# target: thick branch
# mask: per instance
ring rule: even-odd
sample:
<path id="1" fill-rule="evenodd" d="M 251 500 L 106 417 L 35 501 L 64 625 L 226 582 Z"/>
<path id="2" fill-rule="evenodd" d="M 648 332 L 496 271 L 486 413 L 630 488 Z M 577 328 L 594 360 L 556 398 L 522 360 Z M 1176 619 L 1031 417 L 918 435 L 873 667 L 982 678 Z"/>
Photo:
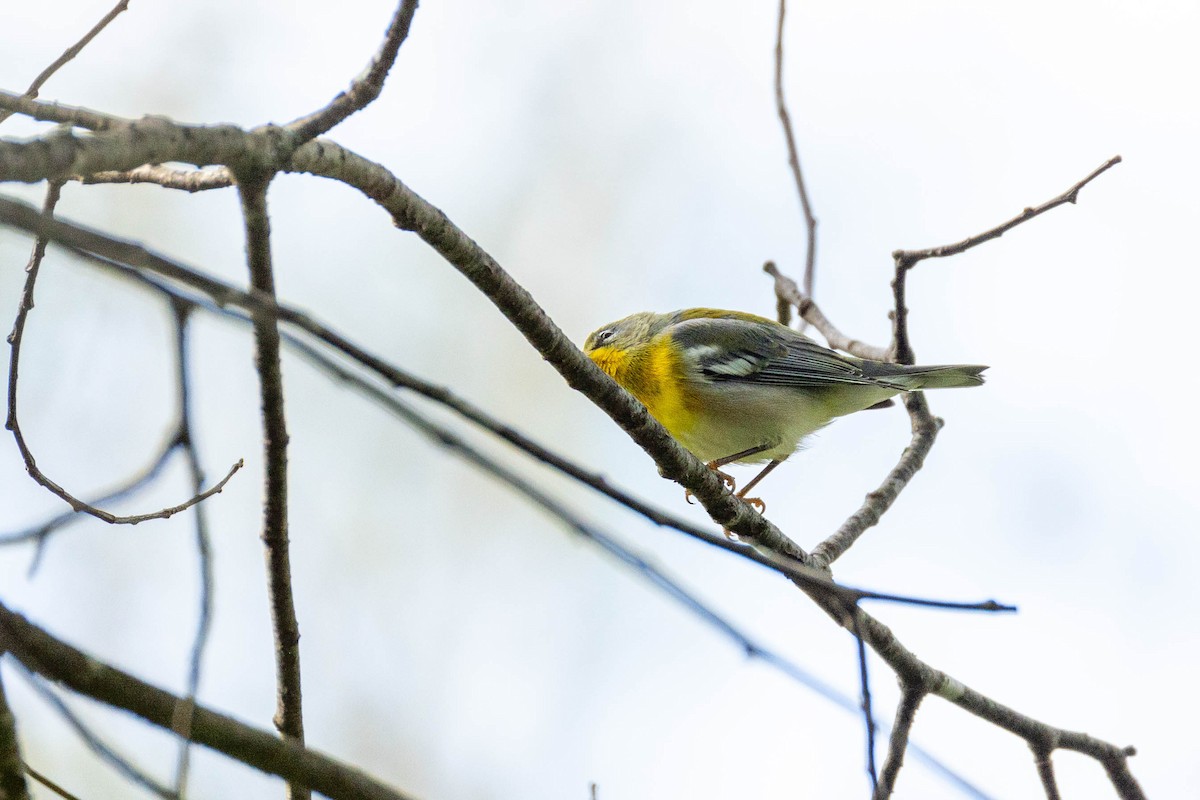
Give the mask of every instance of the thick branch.
<path id="1" fill-rule="evenodd" d="M 0 603 L 0 650 L 6 650 L 31 670 L 76 692 L 130 712 L 159 728 L 170 730 L 175 708 L 185 700 L 97 660 L 53 637 Z M 336 800 L 406 800 L 406 796 L 382 784 L 351 767 L 302 746 L 289 739 L 282 739 L 201 706 L 196 706 L 192 729 L 194 741 L 254 768 L 304 786 Z"/>
<path id="2" fill-rule="evenodd" d="M 563 377 L 610 416 L 654 459 L 663 475 L 690 490 L 717 524 L 758 545 L 804 562 L 808 555 L 752 507 L 729 493 L 722 480 L 673 439 L 645 408 L 586 357 L 564 334 L 517 282 L 444 214 L 409 189 L 383 167 L 324 140 L 316 140 L 296 150 L 285 168 L 336 179 L 355 187 L 389 211 L 399 226 L 416 232 L 480 289 Z M 35 181 L 56 177 L 128 170 L 146 164 L 173 161 L 247 168 L 280 163 L 281 154 L 288 152 L 289 133 L 282 128 L 266 128 L 247 133 L 233 126 L 181 126 L 159 118 L 147 118 L 112 131 L 79 138 L 67 132 L 30 142 L 0 141 L 0 180 Z M 0 108 L 7 98 L 0 92 Z"/>
<path id="3" fill-rule="evenodd" d="M 270 316 L 294 325 L 379 376 L 392 386 L 406 388 L 446 407 L 552 467 L 634 510 L 657 524 L 669 526 L 709 544 L 737 554 L 775 570 L 798 583 L 825 592 L 835 592 L 848 606 L 866 598 L 932 607 L 990 611 L 1009 611 L 1015 609 L 994 602 L 960 603 L 898 596 L 842 586 L 831 581 L 826 575 L 768 551 L 752 549 L 659 510 L 608 484 L 605 480 L 545 448 L 443 388 L 421 380 L 360 347 L 311 316 L 252 292 L 245 292 L 126 241 L 118 240 L 61 220 L 45 220 L 24 204 L 0 197 L 0 222 L 38 233 L 105 268 L 192 304 L 200 304 L 193 298 L 185 298 L 177 289 L 142 275 L 134 267 L 170 278 L 203 292 L 215 300 L 203 308 L 248 322 L 254 317 Z M 337 367 L 335 362 L 324 360 L 322 366 L 339 379 L 367 387 L 358 377 Z M 308 346 L 283 334 L 284 340 L 309 357 L 316 354 Z M 246 318 L 229 311 L 225 306 L 235 306 L 250 312 Z"/>
<path id="4" fill-rule="evenodd" d="M 17 734 L 16 720 L 8 704 L 3 681 L 3 675 L 0 673 L 0 800 L 30 800 Z M 4 647 L 0 647 L 1 655 Z"/>

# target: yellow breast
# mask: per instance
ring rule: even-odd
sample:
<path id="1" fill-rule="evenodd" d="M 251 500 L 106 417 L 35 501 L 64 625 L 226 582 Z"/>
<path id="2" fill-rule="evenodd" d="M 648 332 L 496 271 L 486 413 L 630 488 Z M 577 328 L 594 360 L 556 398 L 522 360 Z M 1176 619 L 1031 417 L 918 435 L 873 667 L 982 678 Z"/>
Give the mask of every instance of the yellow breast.
<path id="1" fill-rule="evenodd" d="M 660 335 L 644 345 L 622 350 L 609 347 L 598 347 L 588 354 L 596 364 L 647 407 L 648 411 L 676 438 L 684 437 L 694 427 L 698 411 L 693 398 L 688 397 L 685 368 L 667 335 Z"/>

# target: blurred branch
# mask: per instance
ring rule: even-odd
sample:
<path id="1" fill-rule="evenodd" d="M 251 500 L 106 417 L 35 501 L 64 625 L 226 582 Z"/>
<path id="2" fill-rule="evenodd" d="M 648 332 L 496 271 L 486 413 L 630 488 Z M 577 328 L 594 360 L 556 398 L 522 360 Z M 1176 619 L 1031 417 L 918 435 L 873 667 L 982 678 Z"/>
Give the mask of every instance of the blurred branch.
<path id="1" fill-rule="evenodd" d="M 327 132 L 345 119 L 373 102 L 380 94 L 387 76 L 395 61 L 400 47 L 407 37 L 418 4 L 417 0 L 402 0 L 394 14 L 383 43 L 365 70 L 354 79 L 346 92 L 340 93 L 323 108 L 288 124 L 288 128 L 297 135 L 296 146 L 301 145 Z"/>
<path id="2" fill-rule="evenodd" d="M 0 650 L 6 650 L 31 671 L 108 705 L 124 709 L 160 728 L 170 731 L 175 708 L 185 699 L 143 682 L 135 677 L 87 655 L 45 632 L 0 602 Z M 350 766 L 306 748 L 290 739 L 283 739 L 198 705 L 193 720 L 194 741 L 259 770 L 310 788 L 334 800 L 406 800 L 407 796 L 380 783 Z"/>
<path id="3" fill-rule="evenodd" d="M 403 387 L 443 405 L 550 466 L 638 512 L 655 523 L 669 527 L 773 569 L 796 582 L 823 592 L 834 592 L 849 605 L 865 599 L 961 610 L 1008 611 L 1016 609 L 993 602 L 961 603 L 900 596 L 846 587 L 832 582 L 828 576 L 770 552 L 752 549 L 661 511 L 608 484 L 604 478 L 591 473 L 543 447 L 445 389 L 417 378 L 353 343 L 313 317 L 254 292 L 245 292 L 124 240 L 118 240 L 61 220 L 44 220 L 25 204 L 0 197 L 0 222 L 42 234 L 97 265 L 190 304 L 249 323 L 252 316 L 270 316 L 293 325 L 379 376 L 392 387 Z M 195 288 L 213 298 L 213 305 L 183 294 L 172 286 L 141 274 L 139 268 Z M 373 386 L 321 355 L 322 367 L 338 378 L 365 391 Z M 301 342 L 284 334 L 282 341 L 307 353 L 316 353 Z M 226 306 L 240 307 L 249 313 L 244 316 L 231 311 Z"/>
<path id="4" fill-rule="evenodd" d="M 199 597 L 196 627 L 188 662 L 185 703 L 177 707 L 171 728 L 181 737 L 181 741 L 173 792 L 180 798 L 185 796 L 190 763 L 191 728 L 201 677 L 203 657 L 209 637 L 213 610 L 213 574 L 211 549 L 205 504 L 196 505 L 193 516 L 195 540 L 199 570 Z M 194 492 L 203 485 L 204 475 L 194 434 L 189 373 L 189 352 L 188 326 L 191 308 L 188 304 L 172 300 L 171 304 L 175 326 L 176 364 L 176 380 L 180 421 L 180 444 L 185 452 Z"/>
<path id="5" fill-rule="evenodd" d="M 1054 767 L 1051 757 L 1051 751 L 1040 748 L 1034 746 L 1033 753 L 1035 764 L 1039 778 L 1045 792 L 1047 800 L 1062 800 L 1061 795 L 1058 789 L 1055 774 Z"/>
<path id="6" fill-rule="evenodd" d="M 282 156 L 290 155 L 286 168 L 337 179 L 362 191 L 390 212 L 399 226 L 415 231 L 483 292 L 555 369 L 621 426 L 655 461 L 663 475 L 690 490 L 716 523 L 758 546 L 804 562 L 808 555 L 752 507 L 732 494 L 716 474 L 673 439 L 640 403 L 614 382 L 571 342 L 526 290 L 465 233 L 383 167 L 325 140 L 315 140 L 291 152 L 286 130 L 272 127 L 247 132 L 230 125 L 206 126 L 179 125 L 160 118 L 147 118 L 103 132 L 81 137 L 67 131 L 27 142 L 0 141 L 0 179 L 28 182 L 115 170 L 128 170 L 146 164 L 173 161 L 230 166 L 235 171 L 285 163 Z"/>
<path id="7" fill-rule="evenodd" d="M 26 763 L 24 766 L 26 773 L 37 782 L 65 800 L 81 800 L 77 796 L 71 793 Z"/>
<path id="8" fill-rule="evenodd" d="M 909 738 L 917 709 L 926 692 L 902 685 L 902 696 L 892 726 L 887 756 L 872 800 L 886 800 L 892 795 L 899 772 L 903 764 L 905 753 L 909 746 Z"/>
<path id="9" fill-rule="evenodd" d="M 26 268 L 26 278 L 13 328 L 8 338 L 11 350 L 8 378 L 8 410 L 5 427 L 11 431 L 24 462 L 27 473 L 39 484 L 70 505 L 73 511 L 86 513 L 110 524 L 136 524 L 155 519 L 166 519 L 221 491 L 228 480 L 244 465 L 240 460 L 231 469 L 225 478 L 208 490 L 197 494 L 182 504 L 146 514 L 119 516 L 79 500 L 40 470 L 23 434 L 18 418 L 18 385 L 21 349 L 27 318 L 34 305 L 34 290 L 47 245 L 46 238 L 38 237 L 35 241 L 29 262 Z M 60 197 L 62 182 L 52 181 L 48 187 L 42 215 L 50 220 Z"/>
<path id="10" fill-rule="evenodd" d="M 16 727 L 16 720 L 8 704 L 2 674 L 0 674 L 0 800 L 30 800 Z M 0 655 L 4 651 L 0 647 Z"/>
<path id="11" fill-rule="evenodd" d="M 28 667 L 25 663 L 18 659 L 17 666 L 26 680 L 36 693 L 60 715 L 89 750 L 135 785 L 165 800 L 173 800 L 176 796 L 174 791 L 156 780 L 126 757 L 117 752 L 87 725 L 46 682 L 44 678 Z"/>
<path id="12" fill-rule="evenodd" d="M 802 174 L 798 152 L 783 89 L 783 39 L 786 8 L 786 0 L 780 0 L 778 18 L 774 66 L 774 84 L 776 108 L 784 133 L 788 154 L 788 161 L 801 205 L 806 225 L 807 239 L 805 266 L 803 277 L 804 294 L 809 297 L 813 295 L 816 249 L 816 235 L 817 221 L 813 214 L 805 182 Z M 786 319 L 781 319 L 782 323 L 787 324 Z M 787 306 L 780 304 L 781 310 Z"/>
<path id="13" fill-rule="evenodd" d="M 264 440 L 264 513 L 262 539 L 266 552 L 271 617 L 275 643 L 277 707 L 273 722 L 280 733 L 302 745 L 304 741 L 299 643 L 300 637 L 293 596 L 288 535 L 288 472 L 287 449 L 289 438 L 286 428 L 278 321 L 274 315 L 257 314 L 253 316 L 256 372 L 259 378 Z M 275 290 L 266 195 L 272 175 L 257 173 L 238 174 L 238 187 L 246 233 L 246 248 L 251 287 L 260 296 L 275 303 Z M 288 793 L 291 800 L 305 800 L 310 794 L 302 784 L 289 784 Z"/>
<path id="14" fill-rule="evenodd" d="M 853 631 L 857 647 L 858 662 L 860 682 L 861 708 L 864 718 L 864 725 L 866 733 L 866 757 L 867 771 L 873 794 L 878 791 L 878 779 L 875 755 L 876 747 L 875 743 L 876 727 L 872 705 L 866 647 L 858 622 L 858 615 L 854 614 L 852 618 Z"/>
<path id="15" fill-rule="evenodd" d="M 129 0 L 120 0 L 103 18 L 78 41 L 61 54 L 58 58 L 38 75 L 22 96 L 31 100 L 37 98 L 41 86 L 58 70 L 77 56 L 107 25 L 128 8 Z M 8 109 L 0 110 L 0 124 L 15 112 Z"/>

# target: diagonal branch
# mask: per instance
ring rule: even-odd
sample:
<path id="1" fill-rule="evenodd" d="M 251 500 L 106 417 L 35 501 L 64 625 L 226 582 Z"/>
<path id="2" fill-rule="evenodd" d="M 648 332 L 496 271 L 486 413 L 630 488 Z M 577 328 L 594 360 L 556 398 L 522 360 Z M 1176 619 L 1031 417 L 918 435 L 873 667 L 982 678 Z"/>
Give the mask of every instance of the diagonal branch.
<path id="1" fill-rule="evenodd" d="M 144 682 L 133 676 L 104 663 L 55 638 L 0 602 L 0 651 L 6 651 L 32 671 L 73 691 L 125 710 L 164 730 L 170 730 L 175 709 L 185 699 Z M 306 748 L 290 739 L 283 739 L 201 706 L 196 706 L 193 722 L 193 739 L 198 743 L 254 768 L 310 788 L 334 800 L 408 800 L 409 796 L 388 787 L 348 765 Z"/>
<path id="2" fill-rule="evenodd" d="M 400 47 L 406 39 L 418 4 L 417 0 L 402 0 L 394 14 L 382 45 L 365 70 L 353 80 L 347 91 L 340 93 L 322 109 L 289 123 L 286 127 L 298 136 L 296 146 L 301 145 L 327 132 L 353 114 L 367 106 L 379 96 L 389 72 L 395 61 Z"/>
<path id="3" fill-rule="evenodd" d="M 749 548 L 661 511 L 610 485 L 602 476 L 595 475 L 538 444 L 445 389 L 417 378 L 358 346 L 310 315 L 263 297 L 260 293 L 245 292 L 133 244 L 112 238 L 61 220 L 44 220 L 26 205 L 0 197 L 0 224 L 9 224 L 45 236 L 101 267 L 170 295 L 174 300 L 202 306 L 206 310 L 249 322 L 255 317 L 272 317 L 297 327 L 376 374 L 391 386 L 405 388 L 443 405 L 537 459 L 626 506 L 656 523 L 669 527 L 770 568 L 800 584 L 812 586 L 817 591 L 836 593 L 848 606 L 865 599 L 962 610 L 1010 611 L 1014 608 L 989 601 L 978 603 L 957 603 L 899 596 L 846 587 L 832 582 L 826 575 L 768 551 Z M 140 274 L 138 268 L 170 278 L 205 293 L 214 300 L 206 304 L 181 293 L 171 285 Z M 333 368 L 333 361 L 324 365 L 337 379 L 356 383 L 355 376 Z M 308 353 L 312 352 L 303 343 L 282 333 L 283 341 Z M 228 305 L 243 309 L 249 314 L 244 317 L 229 310 Z"/>
<path id="4" fill-rule="evenodd" d="M 37 98 L 40 89 L 49 78 L 62 67 L 72 60 L 111 22 L 128 8 L 129 0 L 121 0 L 78 41 L 61 54 L 58 58 L 37 76 L 22 96 L 31 100 Z M 0 124 L 15 112 L 11 109 L 0 110 Z"/>

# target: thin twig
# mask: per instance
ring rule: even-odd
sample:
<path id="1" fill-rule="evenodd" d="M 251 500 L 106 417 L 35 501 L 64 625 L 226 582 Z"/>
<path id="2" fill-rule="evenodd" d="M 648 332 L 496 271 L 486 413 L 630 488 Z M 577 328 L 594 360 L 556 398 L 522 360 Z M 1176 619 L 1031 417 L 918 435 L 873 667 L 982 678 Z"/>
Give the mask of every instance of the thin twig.
<path id="1" fill-rule="evenodd" d="M 335 97 L 324 108 L 289 123 L 286 127 L 296 135 L 295 145 L 299 146 L 325 133 L 353 114 L 367 106 L 379 96 L 389 72 L 395 61 L 401 46 L 407 37 L 418 4 L 417 0 L 402 0 L 394 14 L 385 36 L 384 42 L 364 71 L 353 80 L 349 88 Z"/>
<path id="2" fill-rule="evenodd" d="M 90 505 L 96 506 L 118 501 L 130 496 L 151 483 L 158 477 L 174 452 L 179 446 L 179 432 L 177 424 L 151 462 L 141 470 L 128 478 L 119 485 L 90 501 Z M 46 542 L 52 534 L 71 523 L 87 516 L 74 511 L 65 511 L 37 525 L 16 531 L 0 534 L 0 546 L 33 541 L 37 542 L 37 556 L 30 568 L 31 575 L 35 572 Z"/>
<path id="3" fill-rule="evenodd" d="M 783 83 L 783 39 L 786 8 L 786 0 L 780 0 L 775 48 L 774 81 L 776 109 L 783 129 L 787 147 L 789 164 L 800 201 L 806 225 L 807 239 L 805 266 L 803 277 L 804 294 L 811 298 L 813 294 L 816 250 L 816 235 L 817 221 L 813 214 L 805 182 L 802 174 L 798 151 L 784 94 Z"/>
<path id="4" fill-rule="evenodd" d="M 800 290 L 795 281 L 781 272 L 773 261 L 767 261 L 762 270 L 773 277 L 777 301 L 790 307 L 794 306 L 803 319 L 814 327 L 826 340 L 830 346 L 861 358 L 883 361 L 888 360 L 888 349 L 874 346 L 845 335 L 833 325 L 809 295 Z"/>
<path id="5" fill-rule="evenodd" d="M 165 800 L 175 800 L 175 792 L 170 788 L 160 783 L 126 757 L 120 754 L 89 727 L 46 682 L 36 669 L 18 659 L 17 666 L 20 673 L 34 691 L 62 717 L 89 750 L 132 783 Z"/>
<path id="6" fill-rule="evenodd" d="M 25 777 L 24 763 L 21 754 L 15 718 L 8 704 L 2 674 L 0 674 L 0 797 L 4 800 L 31 800 Z"/>
<path id="7" fill-rule="evenodd" d="M 0 650 L 6 650 L 29 669 L 78 693 L 132 713 L 159 728 L 170 730 L 175 708 L 186 699 L 146 683 L 131 675 L 104 663 L 55 638 L 0 602 Z M 246 765 L 312 789 L 333 800 L 406 800 L 410 797 L 373 779 L 351 766 L 306 748 L 294 741 L 248 725 L 198 705 L 193 720 L 194 741 Z"/>
<path id="8" fill-rule="evenodd" d="M 873 800 L 886 800 L 892 795 L 899 772 L 903 765 L 905 753 L 909 746 L 909 738 L 917 709 L 926 694 L 921 690 L 904 686 L 903 691 L 892 726 L 887 755 L 880 776 Z"/>
<path id="9" fill-rule="evenodd" d="M 61 786 L 36 770 L 26 762 L 24 768 L 27 774 L 36 781 L 65 800 L 80 800 L 79 797 L 71 793 Z"/>
<path id="10" fill-rule="evenodd" d="M 863 714 L 866 737 L 866 763 L 873 794 L 877 792 L 879 784 L 876 766 L 875 743 L 876 728 L 872 706 L 866 646 L 859 627 L 857 609 L 853 609 L 851 619 L 857 648 L 861 702 L 860 708 Z"/>
<path id="11" fill-rule="evenodd" d="M 180 706 L 172 727 L 181 738 L 174 788 L 177 797 L 185 797 L 190 762 L 192 721 L 201 678 L 203 657 L 210 633 L 213 610 L 213 573 L 211 547 L 205 505 L 197 505 L 193 516 L 199 575 L 199 606 L 195 633 L 189 657 L 185 703 Z M 189 373 L 188 326 L 191 308 L 189 304 L 172 299 L 171 304 L 175 320 L 176 364 L 176 378 L 180 419 L 181 444 L 185 451 L 194 491 L 203 485 L 204 475 L 194 434 Z"/>
<path id="12" fill-rule="evenodd" d="M 271 617 L 275 641 L 277 705 L 274 721 L 278 732 L 300 744 L 304 742 L 299 641 L 300 633 L 296 615 L 291 576 L 288 531 L 288 471 L 287 448 L 289 439 L 286 426 L 278 321 L 273 315 L 254 315 L 255 367 L 259 378 L 264 440 L 264 510 L 262 539 L 266 551 Z M 239 175 L 238 189 L 245 226 L 247 259 L 252 289 L 274 302 L 275 290 L 266 195 L 271 175 Z M 310 795 L 306 787 L 289 783 L 289 797 L 293 800 L 305 800 Z"/>
<path id="13" fill-rule="evenodd" d="M 58 58 L 38 75 L 22 96 L 29 99 L 37 98 L 40 88 L 55 72 L 77 56 L 103 29 L 119 15 L 127 9 L 129 0 L 120 0 L 101 20 L 78 41 L 61 54 Z M 0 110 L 0 124 L 15 112 L 11 110 Z"/>
<path id="14" fill-rule="evenodd" d="M 277 127 L 248 133 L 230 125 L 206 126 L 177 125 L 158 118 L 148 118 L 84 138 L 67 131 L 25 142 L 0 141 L 0 180 L 32 181 L 112 170 L 127 170 L 147 163 L 177 161 L 204 164 L 221 163 L 239 168 L 275 166 L 285 152 L 290 159 L 280 168 L 334 178 L 358 189 L 385 208 L 400 227 L 413 230 L 479 288 L 571 386 L 584 393 L 654 459 L 664 477 L 690 490 L 714 521 L 746 541 L 803 562 L 808 554 L 749 504 L 734 496 L 719 477 L 675 440 L 635 398 L 617 384 L 577 348 L 531 296 L 493 258 L 443 214 L 382 166 L 325 140 L 315 140 L 292 152 Z"/>
<path id="15" fill-rule="evenodd" d="M 34 305 L 34 291 L 48 242 L 46 238 L 39 236 L 35 241 L 29 262 L 26 268 L 26 278 L 13 328 L 7 340 L 11 349 L 8 377 L 8 410 L 5 427 L 11 431 L 28 473 L 36 482 L 70 505 L 73 511 L 86 513 L 110 524 L 125 524 L 134 525 L 154 519 L 166 519 L 220 492 L 228 481 L 243 465 L 241 459 L 234 465 L 224 479 L 208 490 L 195 495 L 184 503 L 149 513 L 124 516 L 116 515 L 80 500 L 46 475 L 37 465 L 33 454 L 26 441 L 18 420 L 18 385 L 21 349 L 27 318 Z M 42 214 L 46 219 L 51 219 L 61 195 L 61 182 L 54 181 L 48 187 Z"/>
<path id="16" fill-rule="evenodd" d="M 862 600 L 876 600 L 958 610 L 1012 611 L 1016 608 L 991 601 L 964 603 L 908 597 L 841 586 L 830 581 L 827 576 L 773 552 L 747 547 L 655 508 L 608 483 L 607 479 L 592 473 L 544 447 L 443 388 L 416 377 L 362 348 L 311 316 L 256 293 L 245 292 L 129 242 L 115 239 L 61 220 L 44 221 L 23 204 L 0 197 L 0 222 L 43 234 L 92 263 L 206 310 L 249 322 L 252 317 L 272 317 L 295 326 L 378 375 L 391 386 L 406 388 L 446 407 L 539 460 L 624 505 L 657 524 L 667 526 L 719 548 L 732 552 L 776 571 L 797 582 L 812 586 L 815 590 L 834 593 L 849 605 Z M 187 295 L 170 285 L 140 274 L 138 268 L 173 279 L 207 294 L 214 302 L 208 303 Z M 231 312 L 226 306 L 236 306 L 248 312 L 247 317 Z M 304 344 L 285 335 L 284 342 L 302 348 Z"/>

